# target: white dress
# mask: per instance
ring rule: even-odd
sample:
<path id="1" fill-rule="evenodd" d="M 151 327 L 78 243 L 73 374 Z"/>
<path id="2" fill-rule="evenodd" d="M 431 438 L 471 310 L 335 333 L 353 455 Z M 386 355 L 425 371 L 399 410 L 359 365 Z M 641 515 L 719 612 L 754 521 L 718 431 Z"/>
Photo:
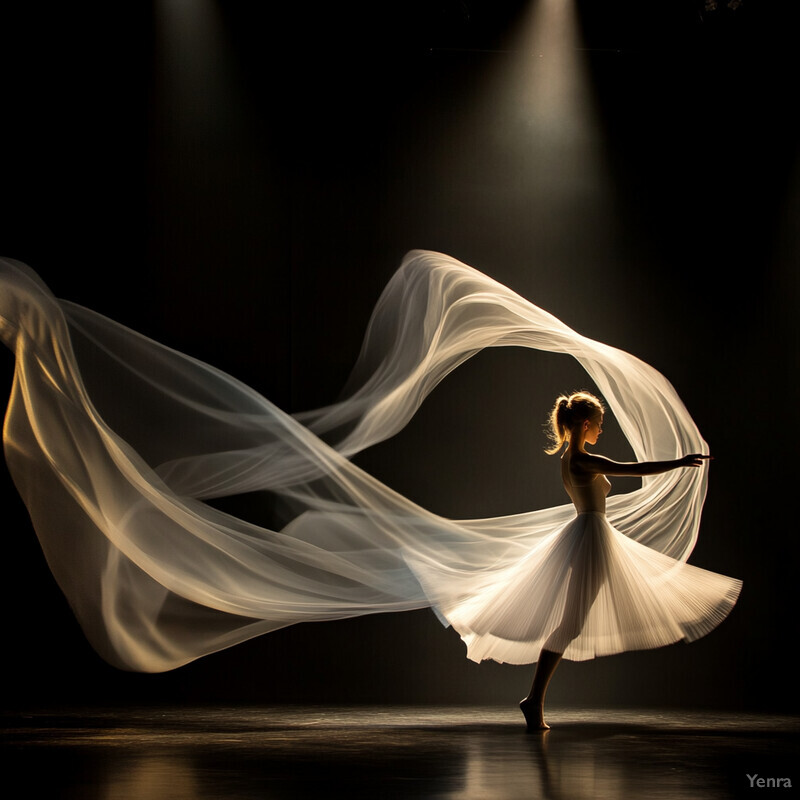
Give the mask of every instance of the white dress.
<path id="1" fill-rule="evenodd" d="M 466 643 L 469 659 L 524 664 L 536 661 L 543 646 L 576 661 L 632 650 L 655 648 L 682 640 L 692 641 L 708 633 L 727 616 L 737 599 L 742 583 L 674 559 L 628 538 L 609 523 L 604 511 L 583 511 L 543 540 L 526 556 L 497 576 L 496 584 L 442 611 Z M 595 480 L 607 494 L 611 485 L 603 475 Z"/>
<path id="2" fill-rule="evenodd" d="M 545 350 L 577 359 L 595 382 L 639 460 L 662 460 L 705 450 L 705 443 L 672 386 L 662 375 L 633 356 L 587 338 L 486 275 L 441 253 L 410 252 L 379 298 L 344 400 L 324 408 L 291 416 L 230 375 L 159 344 L 82 306 L 54 297 L 34 271 L 19 262 L 0 258 L 0 338 L 15 354 L 15 374 L 4 427 L 5 456 L 52 571 L 93 647 L 110 663 L 128 670 L 161 671 L 290 624 L 430 607 L 462 633 L 471 657 L 532 662 L 541 643 L 562 623 L 582 631 L 566 648 L 566 658 L 581 658 L 703 635 L 729 611 L 739 583 L 685 565 L 698 533 L 707 482 L 706 467 L 647 477 L 638 491 L 608 498 L 608 515 L 579 515 L 568 505 L 489 519 L 449 520 L 427 511 L 379 482 L 349 461 L 352 455 L 397 433 L 445 375 L 485 347 L 513 346 Z M 265 519 L 243 519 L 221 512 L 206 500 L 244 493 L 264 499 Z M 37 633 L 48 635 L 46 614 Z"/>

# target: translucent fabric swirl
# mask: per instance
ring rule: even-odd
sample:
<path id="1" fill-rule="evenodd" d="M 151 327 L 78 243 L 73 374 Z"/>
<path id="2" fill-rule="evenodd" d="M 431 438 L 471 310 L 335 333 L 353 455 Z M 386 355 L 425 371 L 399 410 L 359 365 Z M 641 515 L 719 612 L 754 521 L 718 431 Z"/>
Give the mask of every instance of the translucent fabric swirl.
<path id="1" fill-rule="evenodd" d="M 578 360 L 597 385 L 639 459 L 670 459 L 706 446 L 672 386 L 655 370 L 629 354 L 584 337 L 496 281 L 444 254 L 416 250 L 408 254 L 378 301 L 344 401 L 292 417 L 242 383 L 212 367 L 163 346 L 85 308 L 55 298 L 32 270 L 16 261 L 0 260 L 0 334 L 17 359 L 4 433 L 7 462 L 32 519 L 50 567 L 94 648 L 110 663 L 129 670 L 164 671 L 258 635 L 299 622 L 325 620 L 433 606 L 440 613 L 483 590 L 575 514 L 570 504 L 512 516 L 466 521 L 444 519 L 412 503 L 351 463 L 350 456 L 400 431 L 426 397 L 449 372 L 485 347 L 516 346 L 562 353 Z M 673 471 L 643 479 L 642 489 L 609 498 L 608 520 L 626 536 L 672 558 L 685 562 L 696 540 L 706 488 L 706 469 Z M 213 508 L 208 499 L 264 491 L 274 515 L 269 525 L 258 525 Z"/>

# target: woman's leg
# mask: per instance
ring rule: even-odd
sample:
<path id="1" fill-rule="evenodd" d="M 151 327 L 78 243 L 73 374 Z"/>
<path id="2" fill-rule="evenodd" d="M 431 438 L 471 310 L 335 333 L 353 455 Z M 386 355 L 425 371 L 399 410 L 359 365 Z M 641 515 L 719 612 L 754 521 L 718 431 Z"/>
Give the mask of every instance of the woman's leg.
<path id="1" fill-rule="evenodd" d="M 545 641 L 538 660 L 530 692 L 520 704 L 529 731 L 549 730 L 549 726 L 544 719 L 544 704 L 547 688 L 568 644 L 579 635 L 583 628 L 585 621 L 601 587 L 602 580 L 594 579 L 588 586 L 573 575 L 570 579 L 564 611 L 561 622 Z"/>
<path id="2" fill-rule="evenodd" d="M 562 657 L 562 653 L 542 648 L 537 664 L 531 689 L 529 695 L 520 702 L 520 707 L 525 718 L 529 731 L 548 730 L 549 726 L 544 719 L 544 701 L 548 685 Z"/>

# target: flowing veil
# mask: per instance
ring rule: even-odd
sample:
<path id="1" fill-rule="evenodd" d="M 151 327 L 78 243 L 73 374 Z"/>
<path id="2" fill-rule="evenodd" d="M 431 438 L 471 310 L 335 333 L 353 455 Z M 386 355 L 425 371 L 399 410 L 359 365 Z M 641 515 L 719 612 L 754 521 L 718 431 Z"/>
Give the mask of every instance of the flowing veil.
<path id="1" fill-rule="evenodd" d="M 662 460 L 705 450 L 705 444 L 675 390 L 661 374 L 630 354 L 585 337 L 483 273 L 440 253 L 412 250 L 392 278 L 377 303 L 344 399 L 324 408 L 291 416 L 230 375 L 157 343 L 83 307 L 55 298 L 32 270 L 14 260 L 0 259 L 0 334 L 17 359 L 4 431 L 5 455 L 15 483 L 26 504 L 49 565 L 93 647 L 120 669 L 165 671 L 250 638 L 291 624 L 429 607 L 440 609 L 479 590 L 575 513 L 570 504 L 492 519 L 452 520 L 435 515 L 388 488 L 351 462 L 352 455 L 401 431 L 430 392 L 450 371 L 486 347 L 516 346 L 559 353 L 575 358 L 593 379 L 639 460 Z M 608 520 L 633 540 L 685 562 L 696 540 L 708 478 L 704 469 L 669 472 L 644 478 L 640 490 L 609 497 Z M 259 525 L 221 511 L 210 499 L 262 491 L 274 515 L 269 525 Z M 439 576 L 434 586 L 418 577 L 428 570 Z"/>

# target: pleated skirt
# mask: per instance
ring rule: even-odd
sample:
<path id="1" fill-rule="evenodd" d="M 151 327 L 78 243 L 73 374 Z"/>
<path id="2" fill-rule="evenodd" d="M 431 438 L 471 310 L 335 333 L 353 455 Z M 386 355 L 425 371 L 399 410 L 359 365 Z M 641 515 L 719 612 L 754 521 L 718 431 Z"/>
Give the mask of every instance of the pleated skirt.
<path id="1" fill-rule="evenodd" d="M 467 644 L 467 657 L 477 662 L 488 659 L 503 663 L 522 664 L 537 662 L 542 647 L 564 654 L 564 658 L 577 661 L 628 651 L 655 648 L 681 641 L 693 641 L 707 634 L 729 614 L 739 595 L 742 582 L 676 560 L 632 540 L 614 528 L 603 513 L 582 513 L 539 543 L 525 558 L 501 572 L 490 586 L 439 610 Z"/>

